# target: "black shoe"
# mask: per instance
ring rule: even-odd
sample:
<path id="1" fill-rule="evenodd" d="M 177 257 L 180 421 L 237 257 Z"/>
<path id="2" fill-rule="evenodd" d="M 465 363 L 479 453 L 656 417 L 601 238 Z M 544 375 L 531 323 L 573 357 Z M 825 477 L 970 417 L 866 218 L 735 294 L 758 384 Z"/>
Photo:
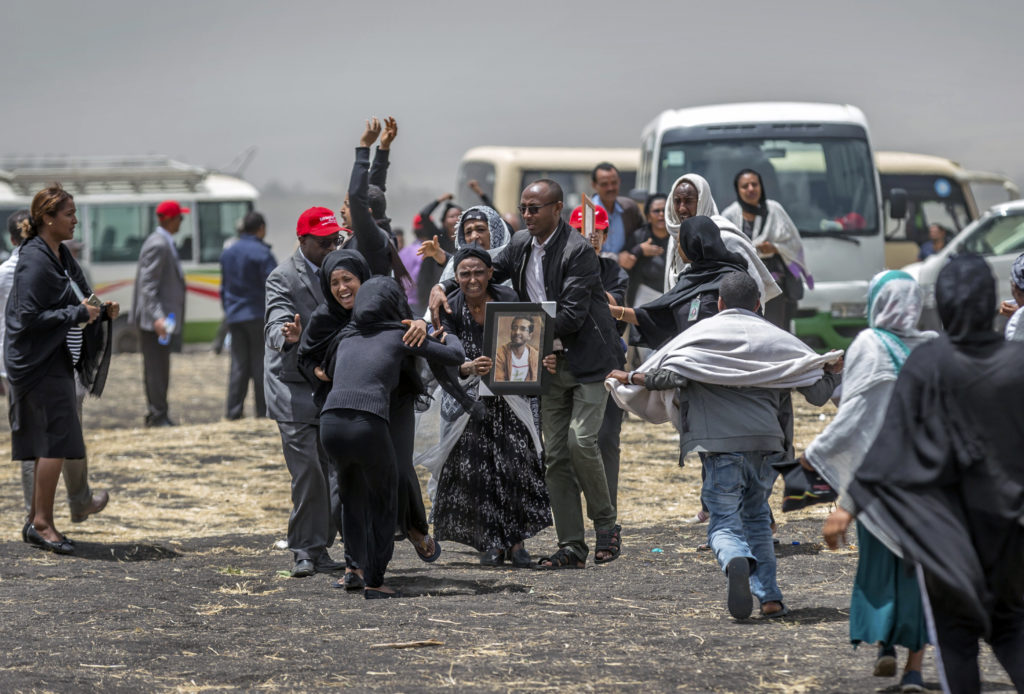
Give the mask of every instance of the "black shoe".
<path id="1" fill-rule="evenodd" d="M 485 551 L 480 554 L 480 564 L 486 566 L 502 566 L 504 563 L 504 550 L 497 548 L 492 548 L 486 551 Z"/>
<path id="2" fill-rule="evenodd" d="M 308 559 L 303 559 L 296 561 L 291 572 L 291 577 L 297 578 L 313 576 L 316 572 L 316 568 L 313 562 Z"/>
<path id="3" fill-rule="evenodd" d="M 342 578 L 332 586 L 336 588 L 342 588 L 347 591 L 353 592 L 361 590 L 365 587 L 365 582 L 358 574 L 353 571 L 351 572 L 346 572 Z"/>
<path id="4" fill-rule="evenodd" d="M 325 552 L 315 561 L 316 572 L 321 573 L 329 573 L 343 570 L 347 567 L 344 562 L 338 562 L 334 560 Z"/>
<path id="5" fill-rule="evenodd" d="M 522 547 L 511 552 L 511 561 L 513 566 L 517 568 L 532 568 L 532 560 L 529 554 L 524 547 Z"/>
<path id="6" fill-rule="evenodd" d="M 368 588 L 364 588 L 364 599 L 383 599 L 400 598 L 404 597 L 400 591 L 388 592 L 382 591 L 378 589 Z"/>
<path id="7" fill-rule="evenodd" d="M 148 427 L 172 427 L 177 425 L 167 416 L 155 417 L 148 415 L 146 416 L 145 425 Z"/>
<path id="8" fill-rule="evenodd" d="M 51 542 L 42 537 L 30 522 L 25 529 L 25 537 L 28 543 L 41 549 L 64 555 L 69 555 L 74 553 L 74 546 L 68 539 L 62 536 L 61 540 L 57 542 Z"/>
<path id="9" fill-rule="evenodd" d="M 753 600 L 749 584 L 750 562 L 746 557 L 735 557 L 727 564 L 728 591 L 727 604 L 730 615 L 737 620 L 750 618 L 753 606 Z"/>

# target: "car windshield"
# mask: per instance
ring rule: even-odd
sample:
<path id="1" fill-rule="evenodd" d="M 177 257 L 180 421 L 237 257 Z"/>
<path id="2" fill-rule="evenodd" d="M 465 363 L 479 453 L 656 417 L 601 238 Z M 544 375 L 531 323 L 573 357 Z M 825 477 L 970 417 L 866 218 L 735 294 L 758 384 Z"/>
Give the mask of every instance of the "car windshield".
<path id="1" fill-rule="evenodd" d="M 986 256 L 999 255 L 1016 255 L 1024 251 L 1024 213 L 994 216 L 980 222 L 979 228 L 966 239 L 964 245 L 965 250 Z"/>
<path id="2" fill-rule="evenodd" d="M 761 175 L 767 197 L 780 203 L 798 227 L 802 235 L 825 235 L 834 233 L 864 235 L 878 234 L 879 228 L 873 164 L 866 141 L 862 139 L 837 137 L 814 139 L 749 139 L 700 141 L 663 144 L 658 179 L 660 192 L 670 193 L 667 188 L 684 173 L 696 173 L 707 179 L 721 211 L 736 199 L 733 182 L 737 173 L 744 168 L 753 169 Z"/>

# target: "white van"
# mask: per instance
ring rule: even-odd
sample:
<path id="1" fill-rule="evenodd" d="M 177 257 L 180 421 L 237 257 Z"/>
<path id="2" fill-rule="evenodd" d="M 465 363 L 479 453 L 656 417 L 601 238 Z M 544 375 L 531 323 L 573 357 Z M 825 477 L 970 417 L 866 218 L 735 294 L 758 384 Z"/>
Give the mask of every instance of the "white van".
<path id="1" fill-rule="evenodd" d="M 638 184 L 643 191 L 669 193 L 668 187 L 684 173 L 696 173 L 707 179 L 720 210 L 735 200 L 734 177 L 742 168 L 751 168 L 761 173 L 767 196 L 780 202 L 801 231 L 808 266 L 815 279 L 815 289 L 806 291 L 795 320 L 795 333 L 816 349 L 845 347 L 866 324 L 865 311 L 868 280 L 885 265 L 881 198 L 866 119 L 858 108 L 848 105 L 770 102 L 726 104 L 664 111 L 643 129 Z"/>
<path id="2" fill-rule="evenodd" d="M 75 237 L 86 244 L 80 262 L 100 298 L 118 301 L 122 307 L 121 316 L 115 324 L 115 350 L 134 351 L 137 345 L 137 333 L 128 326 L 138 255 L 143 241 L 156 226 L 155 209 L 162 200 L 173 199 L 191 210 L 174 238 L 186 277 L 185 342 L 212 341 L 223 316 L 220 300 L 220 257 L 225 241 L 236 236 L 238 223 L 253 207 L 259 192 L 246 181 L 159 156 L 0 160 L 0 218 L 4 223 L 15 210 L 29 207 L 34 194 L 52 181 L 60 182 L 75 198 L 79 222 Z M 4 247 L 10 251 L 7 233 L 1 234 Z"/>
<path id="3" fill-rule="evenodd" d="M 535 147 L 482 146 L 469 149 L 463 156 L 458 168 L 455 198 L 463 203 L 479 198 L 468 186 L 469 180 L 476 180 L 501 214 L 517 213 L 522 191 L 531 181 L 541 178 L 549 178 L 558 182 L 564 193 L 564 214 L 567 219 L 573 208 L 581 204 L 581 195 L 592 195 L 591 172 L 597 164 L 607 161 L 616 166 L 620 173 L 620 195 L 627 195 L 634 186 L 639 152 L 634 148 Z"/>

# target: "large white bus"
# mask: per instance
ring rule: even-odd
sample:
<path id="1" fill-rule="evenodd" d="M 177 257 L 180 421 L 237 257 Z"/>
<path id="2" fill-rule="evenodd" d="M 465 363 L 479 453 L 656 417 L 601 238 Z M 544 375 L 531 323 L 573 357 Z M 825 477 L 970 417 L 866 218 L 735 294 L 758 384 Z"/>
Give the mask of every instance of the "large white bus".
<path id="1" fill-rule="evenodd" d="M 703 106 L 662 112 L 642 132 L 638 185 L 645 191 L 669 193 L 668 187 L 684 173 L 696 173 L 707 179 L 720 210 L 735 200 L 733 178 L 742 168 L 751 168 L 761 173 L 768 197 L 781 203 L 801 231 L 808 266 L 815 279 L 815 288 L 806 290 L 795 320 L 795 332 L 814 348 L 845 347 L 866 324 L 865 313 L 868 280 L 885 265 L 881 196 L 866 120 L 860 109 L 847 105 L 770 102 Z"/>
<path id="2" fill-rule="evenodd" d="M 132 351 L 137 347 L 137 334 L 126 325 L 131 305 L 138 254 L 145 237 L 156 227 L 155 208 L 162 200 L 173 199 L 191 210 L 174 238 L 186 277 L 187 294 L 183 337 L 188 342 L 212 340 L 221 321 L 219 257 L 226 241 L 236 235 L 238 222 L 252 209 L 259 192 L 248 182 L 162 157 L 140 157 L 44 158 L 0 159 L 0 219 L 6 224 L 7 217 L 17 209 L 28 208 L 35 193 L 52 181 L 60 182 L 75 198 L 79 222 L 75 236 L 85 244 L 80 260 L 98 295 L 105 300 L 117 300 L 122 306 L 122 315 L 115 326 L 115 350 Z M 0 234 L 5 252 L 10 250 L 7 232 Z"/>

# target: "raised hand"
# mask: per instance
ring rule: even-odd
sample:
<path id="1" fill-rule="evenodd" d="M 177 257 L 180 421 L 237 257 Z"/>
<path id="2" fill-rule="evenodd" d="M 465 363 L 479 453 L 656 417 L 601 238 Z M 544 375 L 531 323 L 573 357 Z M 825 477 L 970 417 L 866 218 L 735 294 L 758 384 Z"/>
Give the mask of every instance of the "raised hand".
<path id="1" fill-rule="evenodd" d="M 366 127 L 360 138 L 360 146 L 365 147 L 371 147 L 381 133 L 382 127 L 378 118 L 375 117 L 366 121 Z"/>
<path id="2" fill-rule="evenodd" d="M 381 134 L 379 148 L 383 150 L 388 150 L 391 144 L 397 136 L 398 132 L 398 127 L 396 119 L 392 117 L 388 117 L 384 119 L 383 126 L 383 130 Z"/>

